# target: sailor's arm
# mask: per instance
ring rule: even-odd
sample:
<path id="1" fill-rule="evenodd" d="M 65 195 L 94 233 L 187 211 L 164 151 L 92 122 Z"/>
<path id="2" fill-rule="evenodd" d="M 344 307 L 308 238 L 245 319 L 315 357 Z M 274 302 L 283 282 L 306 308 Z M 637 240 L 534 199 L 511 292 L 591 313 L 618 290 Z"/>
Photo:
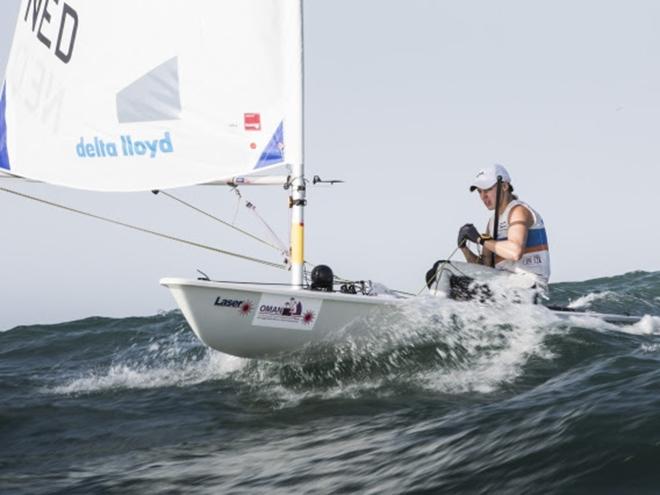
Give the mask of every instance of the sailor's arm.
<path id="1" fill-rule="evenodd" d="M 493 256 L 493 252 L 487 247 L 485 242 L 482 242 L 482 253 L 480 263 L 486 266 L 493 267 L 495 266 L 495 262 Z M 486 232 L 485 237 L 492 238 L 492 233 L 490 227 L 490 222 L 488 222 L 485 232 Z"/>
<path id="2" fill-rule="evenodd" d="M 480 257 L 471 251 L 467 246 L 468 245 L 465 245 L 460 248 L 467 262 L 470 263 L 481 264 L 481 257 Z"/>
<path id="3" fill-rule="evenodd" d="M 482 254 L 480 263 L 487 266 L 492 267 L 494 266 L 492 260 L 493 260 L 492 251 L 487 248 L 485 243 L 484 242 L 483 247 Z"/>
<path id="4" fill-rule="evenodd" d="M 509 219 L 508 239 L 499 241 L 491 240 L 487 240 L 483 243 L 484 249 L 484 254 L 487 251 L 494 252 L 498 256 L 506 260 L 517 261 L 521 259 L 526 244 L 529 227 L 533 224 L 533 218 L 529 210 L 523 206 L 517 206 L 512 209 Z"/>

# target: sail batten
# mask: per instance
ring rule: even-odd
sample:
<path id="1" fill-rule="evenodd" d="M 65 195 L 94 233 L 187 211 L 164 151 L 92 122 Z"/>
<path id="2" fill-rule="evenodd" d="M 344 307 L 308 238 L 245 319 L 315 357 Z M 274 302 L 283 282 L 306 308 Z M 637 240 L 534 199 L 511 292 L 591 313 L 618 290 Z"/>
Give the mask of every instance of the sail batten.
<path id="1" fill-rule="evenodd" d="M 299 7 L 298 0 L 124 0 L 101 1 L 69 0 L 55 4 L 23 0 L 6 74 L 6 84 L 0 102 L 0 167 L 16 175 L 44 182 L 89 190 L 128 191 L 159 189 L 217 182 L 236 176 L 243 176 L 288 162 L 287 141 L 298 142 L 302 126 L 297 106 L 299 86 L 291 84 L 289 69 L 300 53 L 298 32 L 292 32 L 289 20 Z M 46 18 L 43 4 L 49 5 Z"/>

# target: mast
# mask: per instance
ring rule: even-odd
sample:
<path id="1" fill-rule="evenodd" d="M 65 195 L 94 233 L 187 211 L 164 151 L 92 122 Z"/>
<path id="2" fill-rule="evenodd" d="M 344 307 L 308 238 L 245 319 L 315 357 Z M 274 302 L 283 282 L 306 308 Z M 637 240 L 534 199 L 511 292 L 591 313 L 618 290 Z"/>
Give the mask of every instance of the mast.
<path id="1" fill-rule="evenodd" d="M 291 137 L 287 142 L 289 149 L 287 150 L 292 169 L 290 205 L 291 211 L 291 238 L 290 242 L 291 254 L 291 287 L 299 289 L 303 287 L 304 279 L 304 209 L 306 202 L 306 188 L 304 174 L 304 129 L 303 120 L 304 116 L 303 53 L 303 0 L 292 0 L 297 4 L 293 9 L 291 22 L 292 42 L 295 47 L 295 56 L 291 62 L 294 66 L 289 73 L 293 76 L 291 80 L 291 94 L 293 98 L 290 107 L 291 112 L 287 127 Z"/>

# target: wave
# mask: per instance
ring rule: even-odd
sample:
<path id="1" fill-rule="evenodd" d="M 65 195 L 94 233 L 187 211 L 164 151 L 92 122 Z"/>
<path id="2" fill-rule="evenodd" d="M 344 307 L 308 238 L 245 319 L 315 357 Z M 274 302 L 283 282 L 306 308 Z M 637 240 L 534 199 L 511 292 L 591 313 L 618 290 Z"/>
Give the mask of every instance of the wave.
<path id="1" fill-rule="evenodd" d="M 648 314 L 654 316 L 660 316 L 660 272 L 652 272 L 636 271 L 613 277 L 600 278 L 581 282 L 568 282 L 551 284 L 550 295 L 550 303 L 568 306 L 582 310 L 586 309 L 604 313 L 628 314 L 642 316 Z"/>
<path id="2" fill-rule="evenodd" d="M 613 305 L 631 302 L 649 313 L 635 325 L 613 326 L 593 317 L 561 320 L 544 307 L 519 304 L 439 303 L 436 298 L 420 298 L 386 313 L 375 314 L 275 362 L 234 358 L 206 348 L 198 341 L 178 311 L 145 318 L 110 319 L 95 318 L 59 325 L 24 327 L 0 334 L 0 428 L 8 454 L 2 459 L 8 486 L 19 490 L 91 492 L 160 487 L 163 492 L 210 485 L 216 491 L 258 491 L 264 487 L 330 491 L 527 492 L 544 485 L 552 493 L 575 493 L 606 485 L 619 492 L 641 480 L 642 491 L 653 492 L 658 399 L 654 392 L 660 385 L 660 326 L 657 275 L 637 273 L 595 283 L 559 284 L 553 298 L 569 302 L 586 295 L 579 307 L 613 313 Z"/>
<path id="3" fill-rule="evenodd" d="M 603 292 L 598 292 L 590 293 L 580 297 L 577 299 L 570 302 L 567 306 L 572 309 L 586 309 L 591 307 L 592 303 L 603 300 L 608 300 L 608 299 L 616 301 L 617 299 L 617 293 L 610 291 Z"/>
<path id="4" fill-rule="evenodd" d="M 125 389 L 145 389 L 194 386 L 201 383 L 225 380 L 250 389 L 275 404 L 292 406 L 309 397 L 351 397 L 373 393 L 384 395 L 406 388 L 420 388 L 451 393 L 474 391 L 493 392 L 501 383 L 510 383 L 519 377 L 526 362 L 532 355 L 544 360 L 553 356 L 544 346 L 544 339 L 557 321 L 547 309 L 532 306 L 504 307 L 458 303 L 438 305 L 436 298 L 421 298 L 390 313 L 373 315 L 320 342 L 311 344 L 290 355 L 281 363 L 236 358 L 202 347 L 177 313 L 141 321 L 139 333 L 121 324 L 123 320 L 87 320 L 87 331 L 82 331 L 83 323 L 70 330 L 64 341 L 89 349 L 92 341 L 100 345 L 93 354 L 111 356 L 100 361 L 93 357 L 61 370 L 41 392 L 53 394 L 86 394 Z M 117 331 L 125 338 L 132 333 L 122 346 L 118 346 Z"/>
<path id="5" fill-rule="evenodd" d="M 292 405 L 313 397 L 323 399 L 342 397 L 375 396 L 380 397 L 404 394 L 408 391 L 426 390 L 433 393 L 490 393 L 513 383 L 523 375 L 525 367 L 531 359 L 548 360 L 554 356 L 545 343 L 548 335 L 567 332 L 550 311 L 540 306 L 510 305 L 476 305 L 461 303 L 438 304 L 437 298 L 430 297 L 417 300 L 389 313 L 380 313 L 355 322 L 343 331 L 320 342 L 313 343 L 277 362 L 250 360 L 231 377 L 265 394 L 271 399 Z"/>
<path id="6" fill-rule="evenodd" d="M 626 325 L 618 325 L 607 322 L 596 316 L 587 316 L 582 315 L 569 318 L 568 322 L 573 327 L 580 328 L 584 328 L 601 331 L 625 333 L 633 335 L 660 335 L 660 317 L 648 315 L 643 316 L 637 323 Z"/>
<path id="7" fill-rule="evenodd" d="M 163 362 L 158 360 L 159 353 L 157 351 L 147 359 L 113 364 L 106 368 L 102 368 L 86 373 L 79 377 L 71 379 L 63 384 L 47 388 L 45 391 L 57 394 L 75 394 L 97 392 L 122 389 L 145 389 L 171 387 L 186 387 L 209 381 L 221 379 L 242 366 L 242 359 L 231 356 L 210 352 L 199 358 L 186 358 L 172 362 L 167 360 Z"/>
<path id="8" fill-rule="evenodd" d="M 162 334 L 142 341 L 136 342 L 124 349 L 117 349 L 109 363 L 96 366 L 76 376 L 67 376 L 63 383 L 47 387 L 43 391 L 58 394 L 74 394 L 98 392 L 121 389 L 143 389 L 192 386 L 204 382 L 222 379 L 243 365 L 244 360 L 212 351 L 203 347 L 192 337 L 189 328 L 179 323 L 179 329 L 172 334 Z"/>
<path id="9" fill-rule="evenodd" d="M 117 319 L 93 318 L 60 325 L 21 327 L 0 335 L 3 350 L 0 358 L 34 360 L 44 371 L 34 373 L 35 379 L 44 382 L 41 391 L 53 394 L 79 394 L 100 393 L 112 390 L 186 387 L 221 380 L 229 381 L 256 392 L 276 404 L 293 404 L 310 397 L 354 397 L 361 394 L 394 394 L 413 389 L 422 389 L 438 393 L 493 393 L 516 384 L 535 366 L 551 363 L 564 348 L 563 343 L 571 333 L 583 330 L 645 336 L 660 335 L 660 316 L 647 315 L 634 325 L 616 326 L 591 317 L 560 321 L 544 307 L 516 304 L 455 303 L 422 296 L 390 312 L 374 314 L 321 341 L 310 344 L 277 363 L 236 358 L 208 349 L 198 342 L 178 311 L 160 314 L 154 317 Z M 660 273 L 633 272 L 622 276 L 585 282 L 557 284 L 550 289 L 554 302 L 568 302 L 575 308 L 614 312 L 617 305 L 633 302 L 638 307 L 644 305 L 659 314 Z M 57 373 L 49 375 L 55 365 Z"/>

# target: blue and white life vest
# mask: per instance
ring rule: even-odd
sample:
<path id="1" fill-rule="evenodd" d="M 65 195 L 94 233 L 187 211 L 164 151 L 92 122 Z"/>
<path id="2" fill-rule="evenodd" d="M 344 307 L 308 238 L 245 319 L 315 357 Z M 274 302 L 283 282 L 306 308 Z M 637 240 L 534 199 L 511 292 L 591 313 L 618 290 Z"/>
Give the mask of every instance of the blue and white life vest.
<path id="1" fill-rule="evenodd" d="M 517 261 L 505 260 L 496 256 L 496 268 L 516 272 L 522 271 L 532 273 L 539 277 L 543 282 L 547 283 L 550 276 L 550 261 L 547 235 L 543 220 L 540 214 L 527 204 L 518 200 L 512 200 L 500 216 L 499 220 L 497 240 L 508 240 L 509 219 L 512 209 L 517 206 L 523 206 L 530 212 L 533 218 L 533 225 L 529 228 L 526 242 L 521 259 Z M 488 226 L 488 232 L 492 234 L 493 230 L 494 216 L 490 220 Z"/>

